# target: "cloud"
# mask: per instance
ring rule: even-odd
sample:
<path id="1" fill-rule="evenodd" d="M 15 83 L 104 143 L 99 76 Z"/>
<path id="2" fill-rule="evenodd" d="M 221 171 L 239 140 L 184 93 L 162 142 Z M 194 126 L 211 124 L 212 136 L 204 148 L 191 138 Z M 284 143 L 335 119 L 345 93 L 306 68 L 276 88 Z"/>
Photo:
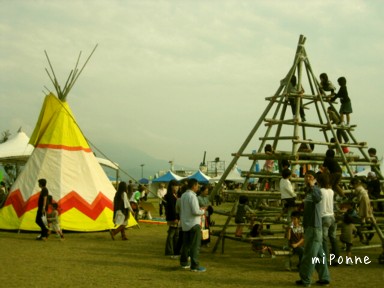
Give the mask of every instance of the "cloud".
<path id="1" fill-rule="evenodd" d="M 2 1 L 0 15 L 0 32 L 4 41 L 0 41 L 0 99 L 2 106 L 0 117 L 0 131 L 8 129 L 16 131 L 21 124 L 31 133 L 43 101 L 43 85 L 52 86 L 44 70 L 48 65 L 43 52 L 47 49 L 58 79 L 64 83 L 81 50 L 83 62 L 97 42 L 99 47 L 68 97 L 76 118 L 87 137 L 118 158 L 116 152 L 128 147 L 157 159 L 175 159 L 176 163 L 196 168 L 203 152 L 207 150 L 208 159 L 216 157 L 230 161 L 232 152 L 236 152 L 268 104 L 264 98 L 275 94 L 281 80 L 291 67 L 299 35 L 303 34 L 307 37 L 306 48 L 314 73 L 328 72 L 333 82 L 341 75 L 346 75 L 354 109 L 352 118 L 359 126 L 355 133 L 380 149 L 381 141 L 372 128 L 372 123 L 380 123 L 382 102 L 380 87 L 383 57 L 383 6 L 377 1 L 169 1 L 18 1 Z M 257 146 L 265 130 L 263 124 L 248 150 Z M 369 113 L 365 108 L 370 98 Z"/>

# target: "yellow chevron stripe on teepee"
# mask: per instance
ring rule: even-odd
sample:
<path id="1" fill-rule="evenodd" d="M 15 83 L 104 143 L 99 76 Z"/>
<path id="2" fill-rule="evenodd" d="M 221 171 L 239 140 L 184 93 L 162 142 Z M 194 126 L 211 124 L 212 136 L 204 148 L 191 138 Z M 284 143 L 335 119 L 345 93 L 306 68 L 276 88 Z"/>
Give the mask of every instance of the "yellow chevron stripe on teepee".
<path id="1" fill-rule="evenodd" d="M 34 131 L 30 139 L 30 144 L 36 147 L 74 150 L 91 150 L 86 140 L 76 123 L 69 105 L 59 99 L 52 93 L 46 96 L 46 97 Z"/>

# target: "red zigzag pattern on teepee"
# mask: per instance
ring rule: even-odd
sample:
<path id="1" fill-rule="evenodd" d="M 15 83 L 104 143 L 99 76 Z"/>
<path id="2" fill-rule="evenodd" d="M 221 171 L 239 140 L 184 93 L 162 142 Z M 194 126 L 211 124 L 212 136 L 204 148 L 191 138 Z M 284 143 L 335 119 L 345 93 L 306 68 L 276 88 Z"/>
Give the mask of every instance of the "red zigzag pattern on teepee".
<path id="1" fill-rule="evenodd" d="M 105 208 L 113 209 L 113 205 L 112 201 L 107 198 L 103 193 L 99 192 L 97 196 L 94 201 L 90 204 L 83 199 L 77 192 L 72 191 L 64 197 L 59 200 L 58 203 L 61 213 L 62 214 L 69 210 L 74 208 L 86 215 L 91 219 L 96 220 Z M 24 213 L 37 207 L 38 201 L 39 193 L 33 195 L 25 202 L 19 189 L 17 189 L 11 193 L 6 202 L 4 206 L 12 205 L 19 219 Z"/>

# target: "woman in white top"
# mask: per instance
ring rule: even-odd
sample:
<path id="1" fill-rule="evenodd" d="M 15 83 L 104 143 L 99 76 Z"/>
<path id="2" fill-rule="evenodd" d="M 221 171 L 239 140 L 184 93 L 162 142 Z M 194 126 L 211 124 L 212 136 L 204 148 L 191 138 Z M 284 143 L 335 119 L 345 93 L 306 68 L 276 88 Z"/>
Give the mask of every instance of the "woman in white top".
<path id="1" fill-rule="evenodd" d="M 324 172 L 319 174 L 317 178 L 317 182 L 321 188 L 322 199 L 320 203 L 320 211 L 322 219 L 323 245 L 323 249 L 326 255 L 326 258 L 329 259 L 329 255 L 331 252 L 335 255 L 334 259 L 338 259 L 339 255 L 339 250 L 336 237 L 337 223 L 334 216 L 334 192 L 331 187 L 330 180 L 329 172 Z M 329 250 L 328 245 L 328 237 L 331 244 L 331 251 Z"/>
<path id="2" fill-rule="evenodd" d="M 133 211 L 128 200 L 127 191 L 127 184 L 124 182 L 120 182 L 116 193 L 114 199 L 114 214 L 113 221 L 116 226 L 119 226 L 115 229 L 111 229 L 110 234 L 112 239 L 115 240 L 114 236 L 120 232 L 121 232 L 122 240 L 128 240 L 125 233 L 125 227 L 127 226 L 129 217 L 131 212 Z"/>
<path id="3" fill-rule="evenodd" d="M 282 177 L 279 185 L 281 196 L 283 206 L 283 210 L 278 218 L 278 221 L 284 213 L 287 213 L 287 220 L 289 224 L 291 220 L 290 215 L 295 208 L 296 192 L 295 194 L 291 181 L 290 183 L 290 178 L 292 174 L 291 170 L 287 168 L 282 170 Z"/>

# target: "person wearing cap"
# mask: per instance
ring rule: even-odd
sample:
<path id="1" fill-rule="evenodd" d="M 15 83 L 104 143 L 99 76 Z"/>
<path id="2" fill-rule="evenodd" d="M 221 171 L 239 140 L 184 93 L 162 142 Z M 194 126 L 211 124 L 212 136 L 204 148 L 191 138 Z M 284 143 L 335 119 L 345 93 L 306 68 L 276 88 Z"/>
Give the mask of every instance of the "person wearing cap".
<path id="1" fill-rule="evenodd" d="M 313 272 L 316 268 L 319 278 L 316 284 L 327 286 L 330 282 L 330 278 L 327 261 L 323 261 L 324 253 L 322 242 L 322 230 L 321 205 L 322 195 L 320 189 L 316 184 L 316 173 L 312 170 L 308 170 L 305 175 L 305 197 L 303 201 L 304 203 L 303 221 L 304 233 L 304 251 L 299 270 L 300 280 L 296 280 L 296 284 L 306 287 L 310 287 Z M 319 262 L 313 260 L 319 258 Z"/>

